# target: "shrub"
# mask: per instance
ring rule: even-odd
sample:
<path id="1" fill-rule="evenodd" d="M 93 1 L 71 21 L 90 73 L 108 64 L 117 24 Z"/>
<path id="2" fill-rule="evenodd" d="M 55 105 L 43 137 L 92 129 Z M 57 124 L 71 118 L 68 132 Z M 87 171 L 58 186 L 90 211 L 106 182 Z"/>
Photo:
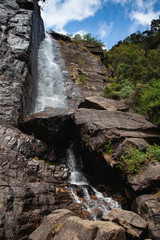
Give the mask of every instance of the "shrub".
<path id="1" fill-rule="evenodd" d="M 156 160 L 160 162 L 160 146 L 159 146 L 155 144 L 153 145 L 148 145 L 144 153 L 142 150 L 135 147 L 130 147 L 126 152 L 126 154 L 123 154 L 118 162 L 118 165 L 123 172 L 123 175 L 128 175 L 126 176 L 131 177 L 135 174 L 136 174 L 140 173 L 143 169 L 143 168 L 148 162 L 152 160 Z"/>

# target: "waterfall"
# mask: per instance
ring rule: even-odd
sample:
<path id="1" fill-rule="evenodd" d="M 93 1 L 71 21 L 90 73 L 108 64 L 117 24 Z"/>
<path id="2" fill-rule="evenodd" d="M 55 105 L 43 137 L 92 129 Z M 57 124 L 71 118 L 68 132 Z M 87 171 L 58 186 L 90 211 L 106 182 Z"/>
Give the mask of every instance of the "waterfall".
<path id="1" fill-rule="evenodd" d="M 42 42 L 39 48 L 38 53 L 38 77 L 37 96 L 35 106 L 35 111 L 33 112 L 37 112 L 45 110 L 51 108 L 63 108 L 67 106 L 67 99 L 65 93 L 63 79 L 63 75 L 58 64 L 57 63 L 58 51 L 56 41 L 50 37 L 50 35 L 46 33 L 45 38 Z"/>
<path id="2" fill-rule="evenodd" d="M 67 164 L 71 174 L 68 180 L 71 184 L 71 189 L 70 194 L 74 201 L 82 206 L 82 208 L 86 210 L 91 213 L 92 218 L 95 220 L 99 219 L 99 217 L 103 215 L 109 211 L 113 208 L 117 207 L 121 207 L 119 203 L 112 199 L 112 198 L 104 196 L 101 192 L 97 191 L 93 186 L 91 186 L 82 172 L 81 167 L 82 169 L 81 159 L 76 159 L 71 145 L 67 150 Z M 83 195 L 83 197 L 78 195 L 77 191 L 76 190 L 76 185 L 78 188 L 79 193 L 81 190 L 81 195 Z"/>

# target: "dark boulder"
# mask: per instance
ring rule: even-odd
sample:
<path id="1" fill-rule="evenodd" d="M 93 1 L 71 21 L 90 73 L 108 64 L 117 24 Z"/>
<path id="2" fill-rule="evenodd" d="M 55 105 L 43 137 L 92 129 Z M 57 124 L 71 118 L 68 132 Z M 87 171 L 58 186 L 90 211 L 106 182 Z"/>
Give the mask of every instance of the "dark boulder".
<path id="1" fill-rule="evenodd" d="M 28 134 L 32 134 L 37 138 L 50 143 L 60 142 L 64 143 L 67 142 L 68 137 L 72 135 L 72 127 L 73 123 L 71 117 L 72 111 L 71 111 L 67 109 L 59 108 L 54 108 L 56 109 L 51 109 L 41 112 L 29 115 L 24 120 L 19 126 L 20 129 L 24 132 Z"/>

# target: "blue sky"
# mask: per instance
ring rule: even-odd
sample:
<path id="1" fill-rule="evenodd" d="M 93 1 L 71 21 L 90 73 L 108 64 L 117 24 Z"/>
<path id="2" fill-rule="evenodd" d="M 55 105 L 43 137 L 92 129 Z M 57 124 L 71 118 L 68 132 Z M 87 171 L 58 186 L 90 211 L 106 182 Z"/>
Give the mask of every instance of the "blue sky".
<path id="1" fill-rule="evenodd" d="M 108 50 L 119 41 L 130 35 L 132 33 L 138 30 L 143 31 L 149 29 L 150 23 L 152 19 L 158 19 L 160 14 L 160 0 L 48 0 L 48 3 L 45 4 L 43 8 L 42 15 L 45 24 L 46 30 L 52 29 L 58 32 L 65 34 L 72 34 L 81 33 L 79 34 L 91 33 L 95 37 L 102 40 L 105 44 Z"/>

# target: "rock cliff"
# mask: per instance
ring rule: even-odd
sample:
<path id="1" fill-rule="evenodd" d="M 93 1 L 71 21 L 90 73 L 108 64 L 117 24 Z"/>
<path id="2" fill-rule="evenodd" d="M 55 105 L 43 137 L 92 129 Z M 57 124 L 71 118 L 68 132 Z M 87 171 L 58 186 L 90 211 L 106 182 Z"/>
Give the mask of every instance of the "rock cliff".
<path id="1" fill-rule="evenodd" d="M 35 93 L 33 90 L 36 83 L 37 73 L 37 52 L 40 41 L 44 38 L 43 23 L 40 17 L 40 10 L 37 4 L 36 0 L 25 1 L 17 0 L 8 0 L 6 1 L 0 1 L 0 10 L 1 14 L 0 19 L 0 36 L 1 34 L 0 43 L 0 72 L 1 76 L 0 85 L 0 99 L 1 97 L 0 106 L 0 123 L 5 123 L 17 125 L 18 121 L 26 114 L 31 111 L 31 107 L 33 103 L 33 99 L 35 98 Z"/>
<path id="2" fill-rule="evenodd" d="M 51 34 L 53 38 L 57 40 L 57 41 L 60 46 L 60 50 L 63 58 L 73 80 L 79 89 L 83 98 L 90 96 L 98 95 L 98 96 L 103 94 L 103 91 L 107 81 L 108 73 L 107 75 L 107 70 L 103 63 L 103 52 L 102 48 L 98 44 L 92 43 L 71 41 L 69 37 L 59 34 L 51 30 Z"/>

